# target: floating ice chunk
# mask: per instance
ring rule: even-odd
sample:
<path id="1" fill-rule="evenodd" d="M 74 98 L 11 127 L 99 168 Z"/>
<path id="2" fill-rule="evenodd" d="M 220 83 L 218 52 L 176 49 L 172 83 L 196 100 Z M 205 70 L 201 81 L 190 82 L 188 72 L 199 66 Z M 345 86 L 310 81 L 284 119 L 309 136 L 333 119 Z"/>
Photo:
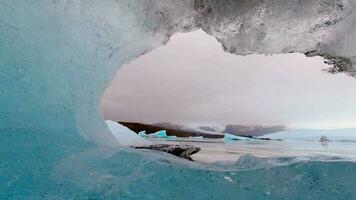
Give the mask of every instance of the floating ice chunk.
<path id="1" fill-rule="evenodd" d="M 230 141 L 235 140 L 250 140 L 250 138 L 238 136 L 226 133 L 224 135 L 224 140 Z"/>
<path id="2" fill-rule="evenodd" d="M 224 140 L 230 141 L 233 140 L 240 140 L 239 137 L 231 134 L 225 133 L 224 136 Z"/>
<path id="3" fill-rule="evenodd" d="M 154 133 L 150 134 L 149 135 L 149 136 L 157 138 L 166 138 L 167 137 L 166 130 L 161 130 Z"/>
<path id="4" fill-rule="evenodd" d="M 189 136 L 190 139 L 204 139 L 203 136 Z"/>
<path id="5" fill-rule="evenodd" d="M 231 177 L 227 176 L 223 177 L 228 181 L 232 183 L 234 183 L 233 179 Z"/>
<path id="6" fill-rule="evenodd" d="M 177 138 L 177 136 L 168 136 L 167 135 L 166 140 L 176 140 Z"/>
<path id="7" fill-rule="evenodd" d="M 140 136 L 145 138 L 149 136 L 148 135 L 147 136 L 146 131 L 141 131 L 137 134 Z"/>
<path id="8" fill-rule="evenodd" d="M 126 127 L 118 123 L 113 121 L 107 120 L 106 123 L 109 129 L 121 146 L 139 146 L 152 144 L 150 142 L 137 135 L 137 134 Z"/>

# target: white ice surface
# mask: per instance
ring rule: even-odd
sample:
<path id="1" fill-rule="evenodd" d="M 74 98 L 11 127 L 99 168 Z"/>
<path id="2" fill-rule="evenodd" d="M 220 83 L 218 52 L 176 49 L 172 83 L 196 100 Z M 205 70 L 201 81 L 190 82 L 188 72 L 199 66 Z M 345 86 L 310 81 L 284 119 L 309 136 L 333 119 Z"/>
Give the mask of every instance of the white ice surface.
<path id="1" fill-rule="evenodd" d="M 115 138 L 119 143 L 122 146 L 139 146 L 151 144 L 152 143 L 139 136 L 136 133 L 124 126 L 119 124 L 119 123 L 113 121 L 107 120 L 106 122 L 109 129 Z"/>

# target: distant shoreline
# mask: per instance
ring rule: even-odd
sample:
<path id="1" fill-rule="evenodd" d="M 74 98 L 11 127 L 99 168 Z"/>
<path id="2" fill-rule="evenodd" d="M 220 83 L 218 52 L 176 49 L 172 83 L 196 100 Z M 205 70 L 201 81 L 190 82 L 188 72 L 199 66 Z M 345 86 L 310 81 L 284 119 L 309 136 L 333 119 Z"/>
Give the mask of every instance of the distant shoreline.
<path id="1" fill-rule="evenodd" d="M 171 136 L 184 137 L 195 137 L 202 136 L 205 138 L 222 138 L 225 136 L 224 135 L 220 133 L 216 133 L 205 131 L 193 130 L 186 128 L 182 128 L 170 126 L 168 125 L 146 124 L 134 122 L 121 122 L 119 121 L 118 123 L 128 128 L 138 134 L 141 131 L 145 131 L 149 133 L 153 133 L 161 130 L 165 130 L 167 131 L 167 135 Z"/>
<path id="2" fill-rule="evenodd" d="M 208 126 L 193 128 L 186 127 L 182 125 L 179 125 L 171 123 L 165 123 L 147 124 L 136 122 L 128 122 L 118 121 L 118 123 L 128 128 L 133 131 L 137 134 L 142 131 L 146 131 L 148 133 L 154 133 L 161 130 L 166 130 L 168 136 L 187 137 L 202 137 L 206 138 L 215 139 L 224 138 L 224 133 L 229 133 L 238 136 L 249 138 L 253 138 L 263 140 L 271 140 L 268 138 L 256 138 L 268 134 L 287 130 L 286 126 L 255 126 L 233 125 L 226 125 L 225 129 L 218 130 Z"/>

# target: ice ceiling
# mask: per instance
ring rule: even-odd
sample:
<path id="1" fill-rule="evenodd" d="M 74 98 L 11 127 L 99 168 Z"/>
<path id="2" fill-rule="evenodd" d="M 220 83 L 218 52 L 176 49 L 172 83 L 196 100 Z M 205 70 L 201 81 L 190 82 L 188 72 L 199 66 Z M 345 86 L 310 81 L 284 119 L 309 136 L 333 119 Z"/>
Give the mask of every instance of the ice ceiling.
<path id="1" fill-rule="evenodd" d="M 173 33 L 190 31 L 201 28 L 219 40 L 226 51 L 239 55 L 254 54 L 266 54 L 299 52 L 311 56 L 319 55 L 329 59 L 329 63 L 334 65 L 330 72 L 344 72 L 354 75 L 355 69 L 352 64 L 356 58 L 355 42 L 356 38 L 355 2 L 351 0 L 277 1 L 226 1 L 202 0 L 162 1 L 158 0 L 142 1 L 135 0 L 129 1 L 121 0 L 87 1 L 82 0 L 72 1 L 57 0 L 51 1 L 1 1 L 0 42 L 1 54 L 0 89 L 1 99 L 0 130 L 28 130 L 76 132 L 95 143 L 108 145 L 113 141 L 110 134 L 104 134 L 106 128 L 98 111 L 98 107 L 102 93 L 109 83 L 119 66 L 165 43 Z"/>

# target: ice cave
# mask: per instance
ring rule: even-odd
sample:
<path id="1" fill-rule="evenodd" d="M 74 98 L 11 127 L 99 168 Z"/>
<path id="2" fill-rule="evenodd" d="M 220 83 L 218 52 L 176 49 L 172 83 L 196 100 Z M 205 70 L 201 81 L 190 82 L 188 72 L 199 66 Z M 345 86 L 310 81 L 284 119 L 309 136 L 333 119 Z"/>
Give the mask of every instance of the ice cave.
<path id="1" fill-rule="evenodd" d="M 289 0 L 285 1 L 237 0 L 104 0 L 100 1 L 74 0 L 0 0 L 0 199 L 214 199 L 356 199 L 356 165 L 354 161 L 341 158 L 325 157 L 315 159 L 295 157 L 259 158 L 247 155 L 240 158 L 238 162 L 226 164 L 218 163 L 207 165 L 179 159 L 165 154 L 122 147 L 109 130 L 100 111 L 101 96 L 121 66 L 167 43 L 170 37 L 176 33 L 187 32 L 201 29 L 218 40 L 225 52 L 238 55 L 299 53 L 311 57 L 322 56 L 331 67 L 327 70 L 330 74 L 342 73 L 356 77 L 356 29 L 356 2 L 352 0 Z"/>

